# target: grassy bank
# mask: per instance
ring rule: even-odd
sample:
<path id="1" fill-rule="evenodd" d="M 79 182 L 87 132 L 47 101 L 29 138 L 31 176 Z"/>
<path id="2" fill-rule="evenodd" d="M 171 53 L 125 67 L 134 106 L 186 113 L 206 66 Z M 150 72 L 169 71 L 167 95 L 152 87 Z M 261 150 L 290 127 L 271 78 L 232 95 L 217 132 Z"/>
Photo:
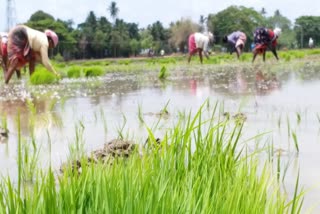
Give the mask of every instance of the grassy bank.
<path id="1" fill-rule="evenodd" d="M 7 213 L 229 213 L 299 213 L 302 203 L 302 193 L 296 188 L 294 196 L 289 198 L 281 192 L 279 181 L 273 174 L 269 162 L 260 163 L 256 153 L 250 154 L 246 152 L 245 145 L 240 144 L 240 137 L 243 131 L 242 123 L 235 123 L 219 116 L 218 105 L 210 106 L 210 119 L 204 120 L 204 108 L 200 109 L 194 116 L 188 115 L 179 121 L 161 137 L 161 143 L 157 143 L 156 139 L 151 130 L 146 127 L 149 136 L 149 140 L 146 146 L 137 150 L 128 158 L 117 157 L 112 164 L 89 164 L 86 156 L 81 159 L 82 170 L 80 174 L 72 172 L 72 166 L 67 167 L 67 172 L 56 176 L 53 168 L 33 170 L 31 180 L 24 171 L 32 164 L 26 161 L 26 156 L 30 157 L 31 153 L 26 151 L 19 137 L 18 155 L 18 183 L 13 183 L 10 178 L 2 179 L 0 187 L 0 213 Z M 81 136 L 82 129 L 78 129 L 76 135 Z"/>

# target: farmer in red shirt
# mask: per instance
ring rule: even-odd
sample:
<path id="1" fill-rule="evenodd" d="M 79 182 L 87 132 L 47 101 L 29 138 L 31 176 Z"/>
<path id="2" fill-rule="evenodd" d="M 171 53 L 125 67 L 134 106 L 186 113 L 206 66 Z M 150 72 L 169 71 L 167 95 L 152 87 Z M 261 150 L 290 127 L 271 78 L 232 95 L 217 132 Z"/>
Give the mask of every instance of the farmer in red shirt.
<path id="1" fill-rule="evenodd" d="M 263 61 L 265 61 L 265 57 L 267 48 L 269 48 L 270 49 L 277 60 L 279 59 L 276 51 L 277 41 L 281 33 L 281 29 L 280 28 L 276 28 L 273 30 L 272 30 L 265 28 L 257 28 L 254 33 L 254 42 L 255 46 L 253 50 L 253 57 L 252 61 L 253 63 L 255 59 L 258 54 L 262 54 L 263 56 Z"/>

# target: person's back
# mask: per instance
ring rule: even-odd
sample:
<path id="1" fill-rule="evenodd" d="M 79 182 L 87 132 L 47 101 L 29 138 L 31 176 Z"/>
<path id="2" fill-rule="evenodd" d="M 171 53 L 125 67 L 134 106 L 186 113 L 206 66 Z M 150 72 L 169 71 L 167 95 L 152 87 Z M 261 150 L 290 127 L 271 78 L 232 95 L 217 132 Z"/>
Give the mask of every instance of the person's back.
<path id="1" fill-rule="evenodd" d="M 195 33 L 194 36 L 195 36 L 195 40 L 196 46 L 197 48 L 201 48 L 204 51 L 208 51 L 209 37 L 201 33 Z"/>
<path id="2" fill-rule="evenodd" d="M 230 42 L 234 44 L 236 44 L 236 43 L 239 38 L 243 33 L 239 31 L 234 32 L 232 33 L 227 36 L 228 42 Z"/>
<path id="3" fill-rule="evenodd" d="M 27 32 L 29 45 L 32 50 L 36 52 L 40 52 L 42 47 L 43 49 L 44 47 L 47 49 L 48 49 L 49 45 L 47 37 L 43 32 L 36 30 L 33 29 L 26 26 L 23 26 L 26 28 Z"/>

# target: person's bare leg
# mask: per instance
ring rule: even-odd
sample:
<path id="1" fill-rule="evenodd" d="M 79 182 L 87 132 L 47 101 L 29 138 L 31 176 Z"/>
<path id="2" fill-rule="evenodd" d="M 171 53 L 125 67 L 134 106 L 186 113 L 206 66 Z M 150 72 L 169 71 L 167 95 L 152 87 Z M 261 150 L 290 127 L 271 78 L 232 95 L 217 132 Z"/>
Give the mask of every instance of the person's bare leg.
<path id="1" fill-rule="evenodd" d="M 18 64 L 18 59 L 13 59 L 15 60 L 12 60 L 6 73 L 5 74 L 5 82 L 7 85 L 10 80 L 12 76 L 14 71 L 16 71 L 16 68 Z"/>
<path id="2" fill-rule="evenodd" d="M 35 61 L 34 60 L 30 60 L 29 63 L 29 71 L 30 77 L 32 75 L 35 69 Z"/>
<path id="3" fill-rule="evenodd" d="M 17 78 L 20 79 L 21 79 L 21 72 L 18 68 L 16 71 Z"/>
<path id="4" fill-rule="evenodd" d="M 188 59 L 188 63 L 190 63 L 192 55 L 190 52 Z"/>
<path id="5" fill-rule="evenodd" d="M 202 51 L 200 48 L 198 51 L 200 59 L 201 64 L 203 64 L 203 60 Z"/>
<path id="6" fill-rule="evenodd" d="M 265 62 L 266 54 L 266 50 L 264 50 L 263 53 L 263 62 Z"/>
<path id="7" fill-rule="evenodd" d="M 254 50 L 253 55 L 252 64 L 254 62 L 256 57 L 258 53 L 256 50 Z"/>

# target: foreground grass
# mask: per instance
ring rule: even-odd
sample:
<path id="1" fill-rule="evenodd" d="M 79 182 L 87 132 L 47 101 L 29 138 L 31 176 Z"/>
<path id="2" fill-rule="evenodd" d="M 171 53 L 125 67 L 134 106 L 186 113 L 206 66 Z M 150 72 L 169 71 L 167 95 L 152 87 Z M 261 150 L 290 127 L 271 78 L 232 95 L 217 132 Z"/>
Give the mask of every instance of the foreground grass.
<path id="1" fill-rule="evenodd" d="M 56 177 L 52 169 L 36 171 L 32 184 L 23 182 L 25 178 L 23 171 L 22 164 L 25 159 L 20 141 L 18 151 L 19 175 L 18 184 L 14 184 L 9 178 L 2 181 L 0 187 L 0 213 L 7 213 L 228 213 L 299 213 L 302 203 L 302 194 L 296 189 L 293 198 L 287 198 L 280 190 L 278 182 L 272 175 L 267 162 L 263 164 L 259 163 L 255 154 L 247 154 L 240 148 L 239 139 L 242 132 L 242 125 L 236 125 L 233 129 L 227 120 L 219 120 L 216 116 L 215 107 L 210 120 L 204 122 L 202 118 L 203 109 L 199 110 L 193 118 L 189 115 L 185 120 L 181 120 L 170 130 L 166 134 L 161 143 L 157 145 L 154 134 L 147 128 L 149 135 L 148 145 L 141 151 L 137 151 L 127 159 L 118 157 L 112 165 L 100 164 L 95 165 L 86 163 L 87 157 L 82 159 L 82 174 L 72 173 L 71 165 L 66 173 Z"/>

